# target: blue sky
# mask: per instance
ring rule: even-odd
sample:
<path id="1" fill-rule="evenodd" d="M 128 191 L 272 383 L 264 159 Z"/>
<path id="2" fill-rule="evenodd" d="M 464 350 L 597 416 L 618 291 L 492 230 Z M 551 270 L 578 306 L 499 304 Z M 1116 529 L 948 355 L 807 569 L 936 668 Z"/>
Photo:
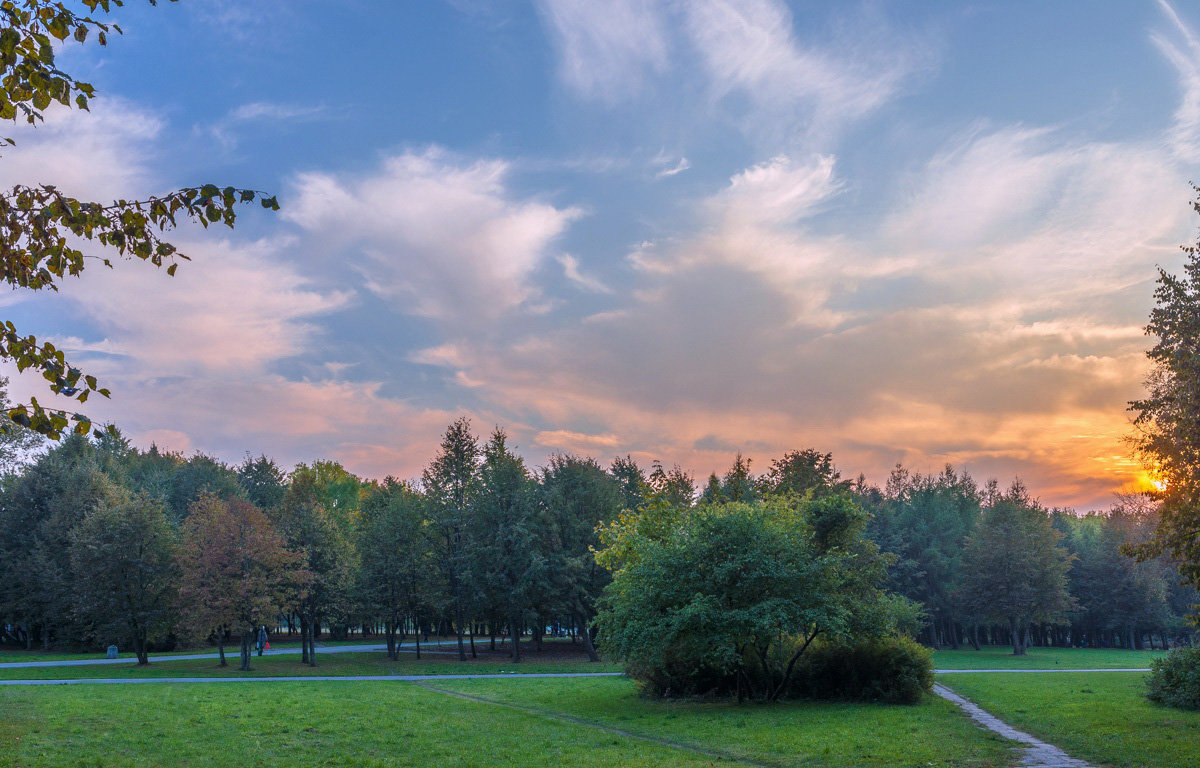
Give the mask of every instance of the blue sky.
<path id="1" fill-rule="evenodd" d="M 283 463 L 334 457 L 365 476 L 417 475 L 449 419 L 467 413 L 482 433 L 501 423 L 534 465 L 556 450 L 678 463 L 702 477 L 745 451 L 759 469 L 786 450 L 811 446 L 832 451 L 842 471 L 880 481 L 897 461 L 924 472 L 951 461 L 981 478 L 1021 476 L 1045 502 L 1099 507 L 1140 478 L 1128 455 L 1126 402 L 1139 395 L 1155 265 L 1173 268 L 1198 229 L 1188 180 L 1200 178 L 1200 13 L 1184 3 L 786 3 L 781 0 L 423 0 L 417 1 L 190 0 L 154 8 L 136 2 L 116 14 L 126 33 L 106 47 L 66 46 L 61 61 L 101 90 L 91 114 L 53 112 L 0 160 L 5 183 L 53 182 L 78 197 L 130 197 L 211 181 L 279 192 L 280 214 L 247 210 L 236 232 L 181 230 L 176 238 L 193 258 L 172 280 L 140 263 L 94 270 L 53 297 L 9 296 L 6 311 L 27 330 L 56 339 L 107 381 L 115 396 L 90 412 L 115 421 L 138 442 L 238 459 L 247 452 L 273 454 Z M 14 376 L 14 395 L 36 392 L 36 384 Z"/>

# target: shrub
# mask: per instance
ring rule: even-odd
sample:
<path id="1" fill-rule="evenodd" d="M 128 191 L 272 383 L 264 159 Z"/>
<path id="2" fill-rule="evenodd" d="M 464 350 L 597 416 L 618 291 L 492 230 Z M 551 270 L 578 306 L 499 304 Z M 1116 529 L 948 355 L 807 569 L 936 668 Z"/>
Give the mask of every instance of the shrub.
<path id="1" fill-rule="evenodd" d="M 844 700 L 907 704 L 917 703 L 933 686 L 933 665 L 931 652 L 911 639 L 902 637 L 889 637 L 848 644 L 824 644 L 809 650 L 793 689 L 793 695 L 826 700 Z"/>
<path id="2" fill-rule="evenodd" d="M 1147 697 L 1152 702 L 1168 706 L 1185 709 L 1200 709 L 1200 648 L 1181 648 L 1170 651 L 1165 657 L 1152 661 L 1152 670 L 1147 679 Z"/>

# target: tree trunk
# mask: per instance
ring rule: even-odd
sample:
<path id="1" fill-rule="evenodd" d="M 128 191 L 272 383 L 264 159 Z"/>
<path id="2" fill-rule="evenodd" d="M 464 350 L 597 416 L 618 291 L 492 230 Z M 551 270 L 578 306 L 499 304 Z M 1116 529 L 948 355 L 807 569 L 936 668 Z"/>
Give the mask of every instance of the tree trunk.
<path id="1" fill-rule="evenodd" d="M 222 628 L 217 631 L 217 643 L 220 662 L 219 667 L 227 667 L 227 661 L 225 655 L 224 644 L 225 642 L 224 629 Z"/>
<path id="2" fill-rule="evenodd" d="M 134 648 L 138 666 L 144 666 L 149 664 L 148 654 L 146 648 L 146 639 L 144 631 L 140 630 L 135 630 L 134 635 Z"/>
<path id="3" fill-rule="evenodd" d="M 1020 656 L 1026 655 L 1025 648 L 1023 644 L 1022 629 L 1015 620 L 1010 620 L 1010 632 L 1013 649 L 1013 655 Z"/>
<path id="4" fill-rule="evenodd" d="M 396 645 L 396 637 L 395 624 L 392 620 L 388 620 L 385 624 L 387 655 L 390 660 L 396 661 L 398 657 L 398 651 Z"/>
<path id="5" fill-rule="evenodd" d="M 521 652 L 518 637 L 518 624 L 519 620 L 516 615 L 510 614 L 509 621 L 509 632 L 513 642 L 510 655 L 514 663 L 521 663 Z"/>
<path id="6" fill-rule="evenodd" d="M 584 641 L 584 648 L 590 662 L 598 662 L 600 658 L 594 647 L 589 626 L 590 622 L 585 620 L 582 634 Z"/>
<path id="7" fill-rule="evenodd" d="M 251 636 L 253 632 L 253 627 L 249 631 L 244 627 L 241 635 L 240 652 L 241 660 L 240 671 L 251 671 Z"/>

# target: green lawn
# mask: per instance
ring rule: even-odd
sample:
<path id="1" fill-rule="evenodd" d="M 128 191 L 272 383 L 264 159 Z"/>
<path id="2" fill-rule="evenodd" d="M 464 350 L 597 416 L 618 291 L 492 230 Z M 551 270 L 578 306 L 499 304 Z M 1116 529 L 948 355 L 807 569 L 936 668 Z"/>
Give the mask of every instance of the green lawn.
<path id="1" fill-rule="evenodd" d="M 1153 659 L 1160 658 L 1166 653 L 1159 651 L 1134 651 L 1114 649 L 1029 648 L 1026 656 L 1012 656 L 1011 646 L 984 646 L 978 652 L 970 649 L 958 650 L 940 650 L 934 652 L 934 667 L 941 669 L 1050 669 L 1061 668 L 1090 669 L 1113 668 L 1148 668 Z"/>
<path id="2" fill-rule="evenodd" d="M 589 727 L 500 708 L 481 719 L 478 705 L 404 683 L 320 683 L 288 682 L 234 686 L 215 684 L 33 689 L 0 689 L 0 767 L 5 768 L 105 768 L 243 766 L 268 767 L 350 766 L 357 767 L 435 766 L 484 767 L 534 765 L 604 768 L 626 765 L 695 768 L 713 765 L 712 757 L 619 735 Z"/>
<path id="3" fill-rule="evenodd" d="M 1071 755 L 1100 764 L 1133 768 L 1194 768 L 1200 764 L 1200 712 L 1189 712 L 1152 705 L 1144 699 L 1144 673 L 1107 672 L 1103 673 L 1021 674 L 959 674 L 943 677 L 940 681 L 1014 726 L 1062 748 Z"/>
<path id="4" fill-rule="evenodd" d="M 950 703 L 931 697 L 918 706 L 898 706 L 813 703 L 787 703 L 778 705 L 652 701 L 637 696 L 633 682 L 623 678 L 560 680 L 438 680 L 434 686 L 502 703 L 553 712 L 628 731 L 666 739 L 772 765 L 821 767 L 826 766 L 932 767 L 1007 766 L 1011 761 L 1010 744 L 978 729 Z M 504 706 L 488 706 L 487 716 L 507 710 Z"/>
<path id="5" fill-rule="evenodd" d="M 527 653 L 522 663 L 516 665 L 502 656 L 462 662 L 445 655 L 424 655 L 419 661 L 412 652 L 403 652 L 397 662 L 390 661 L 383 652 L 365 652 L 322 654 L 318 651 L 316 668 L 300 663 L 298 653 L 293 655 L 253 657 L 251 673 L 238 672 L 239 658 L 236 653 L 228 656 L 229 666 L 220 668 L 216 659 L 152 662 L 141 668 L 134 663 L 80 666 L 15 668 L 0 669 L 0 679 L 57 679 L 90 678 L 283 676 L 348 675 L 469 674 L 511 672 L 613 672 L 622 670 L 619 665 L 604 662 L 590 663 L 584 658 L 574 658 L 550 655 L 541 660 L 535 652 Z"/>

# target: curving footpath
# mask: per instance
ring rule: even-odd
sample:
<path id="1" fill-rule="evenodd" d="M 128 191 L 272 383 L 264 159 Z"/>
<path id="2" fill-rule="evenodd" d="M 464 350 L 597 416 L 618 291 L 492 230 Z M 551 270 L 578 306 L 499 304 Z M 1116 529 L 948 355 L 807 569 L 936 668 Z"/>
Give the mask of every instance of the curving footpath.
<path id="1" fill-rule="evenodd" d="M 1024 754 L 1019 764 L 1020 768 L 1096 768 L 1090 764 L 1071 757 L 1058 748 L 1011 726 L 941 684 L 935 684 L 934 693 L 940 697 L 954 703 L 981 727 L 1003 737 L 1025 745 Z"/>

